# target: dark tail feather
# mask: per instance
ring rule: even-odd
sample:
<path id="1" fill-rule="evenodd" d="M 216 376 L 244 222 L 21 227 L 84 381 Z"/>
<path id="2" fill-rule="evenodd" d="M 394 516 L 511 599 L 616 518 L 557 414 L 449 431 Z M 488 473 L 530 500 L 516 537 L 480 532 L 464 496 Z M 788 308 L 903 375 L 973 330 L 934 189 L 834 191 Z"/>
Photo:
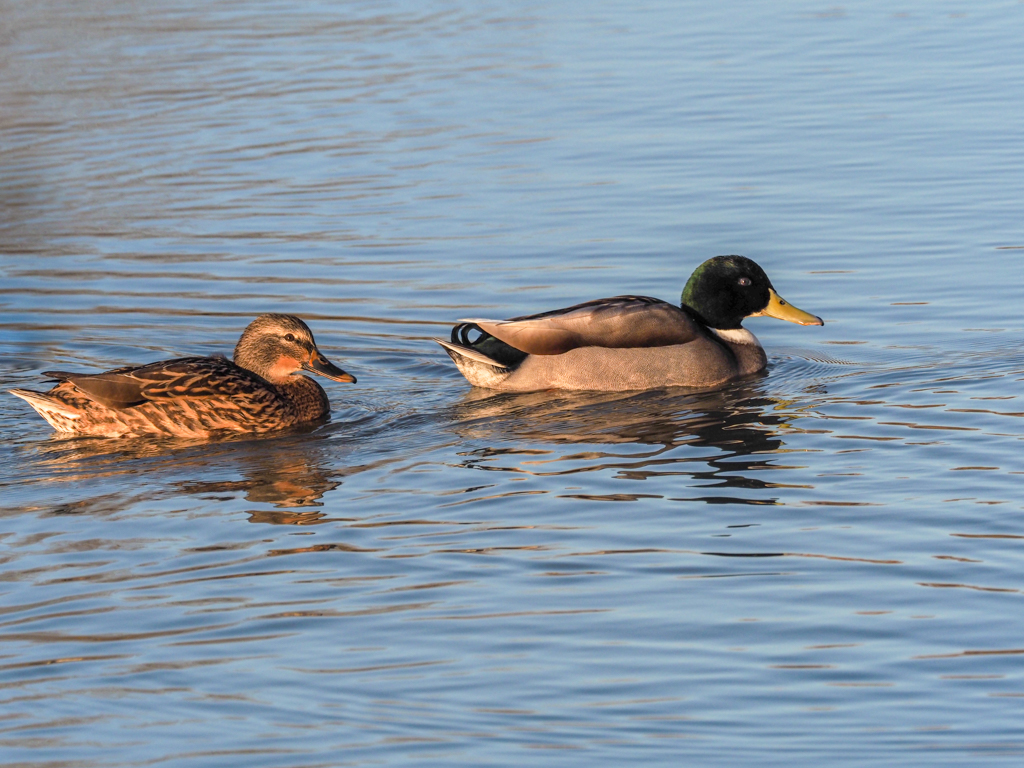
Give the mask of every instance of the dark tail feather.
<path id="1" fill-rule="evenodd" d="M 451 334 L 451 343 L 472 347 L 484 339 L 489 336 L 476 323 L 460 323 L 453 327 Z M 481 334 L 474 340 L 470 339 L 470 333 L 475 331 Z"/>
<path id="2" fill-rule="evenodd" d="M 499 365 L 510 370 L 515 368 L 526 358 L 527 354 L 509 345 L 483 330 L 476 323 L 464 322 L 453 327 L 451 334 L 451 343 L 475 351 L 493 359 Z M 474 339 L 469 335 L 473 333 L 480 334 Z"/>

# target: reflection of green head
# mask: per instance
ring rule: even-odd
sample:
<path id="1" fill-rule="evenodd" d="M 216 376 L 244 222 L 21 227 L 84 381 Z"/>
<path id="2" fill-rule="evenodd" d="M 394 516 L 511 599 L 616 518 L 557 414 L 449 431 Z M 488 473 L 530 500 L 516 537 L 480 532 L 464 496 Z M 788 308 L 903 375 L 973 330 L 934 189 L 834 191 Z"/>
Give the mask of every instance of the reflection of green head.
<path id="1" fill-rule="evenodd" d="M 681 303 L 687 308 L 702 322 L 710 327 L 723 330 L 740 328 L 743 319 L 762 310 L 768 306 L 772 288 L 771 282 L 763 270 L 753 261 L 743 256 L 732 255 L 713 257 L 702 264 L 693 272 L 682 292 Z"/>

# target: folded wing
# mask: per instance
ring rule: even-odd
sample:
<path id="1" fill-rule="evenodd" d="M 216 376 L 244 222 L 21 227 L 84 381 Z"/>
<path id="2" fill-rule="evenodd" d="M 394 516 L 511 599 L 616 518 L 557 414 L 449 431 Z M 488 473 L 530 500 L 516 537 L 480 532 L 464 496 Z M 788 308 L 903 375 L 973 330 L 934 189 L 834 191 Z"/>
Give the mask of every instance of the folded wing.
<path id="1" fill-rule="evenodd" d="M 619 296 L 587 302 L 563 309 L 506 320 L 471 319 L 463 322 L 473 323 L 486 333 L 523 352 L 536 355 L 557 355 L 579 347 L 599 347 L 616 348 L 668 346 L 688 343 L 701 335 L 700 326 L 681 308 L 655 298 L 639 296 Z"/>
<path id="2" fill-rule="evenodd" d="M 262 389 L 268 386 L 262 379 L 223 358 L 215 357 L 198 357 L 165 361 L 139 367 L 118 369 L 98 374 L 79 374 L 57 371 L 45 372 L 48 377 L 71 383 L 85 396 L 107 407 L 117 409 L 126 408 L 147 402 L 183 398 L 229 397 L 253 393 L 254 388 Z"/>

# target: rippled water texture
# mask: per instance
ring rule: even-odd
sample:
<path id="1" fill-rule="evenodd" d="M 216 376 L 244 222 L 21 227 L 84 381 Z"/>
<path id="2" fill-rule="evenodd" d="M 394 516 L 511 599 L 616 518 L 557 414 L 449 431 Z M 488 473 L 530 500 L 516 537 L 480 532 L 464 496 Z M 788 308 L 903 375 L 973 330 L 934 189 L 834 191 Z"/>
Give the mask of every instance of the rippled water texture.
<path id="1" fill-rule="evenodd" d="M 0 372 L 3 388 L 40 386 L 42 370 L 95 370 L 189 354 L 228 353 L 252 316 L 272 310 L 304 316 L 325 354 L 360 378 L 357 385 L 326 384 L 336 408 L 331 423 L 309 432 L 211 444 L 61 439 L 19 399 L 0 395 L 0 763 L 20 765 L 637 765 L 1018 764 L 1024 754 L 1023 325 L 1021 319 L 1024 88 L 1021 3 L 749 3 L 293 2 L 0 2 Z M 771 358 L 768 373 L 713 392 L 491 394 L 470 388 L 431 339 L 461 316 L 515 316 L 627 291 L 675 300 L 693 266 L 717 253 L 744 253 L 763 265 L 783 296 L 826 320 L 824 329 L 750 320 Z"/>

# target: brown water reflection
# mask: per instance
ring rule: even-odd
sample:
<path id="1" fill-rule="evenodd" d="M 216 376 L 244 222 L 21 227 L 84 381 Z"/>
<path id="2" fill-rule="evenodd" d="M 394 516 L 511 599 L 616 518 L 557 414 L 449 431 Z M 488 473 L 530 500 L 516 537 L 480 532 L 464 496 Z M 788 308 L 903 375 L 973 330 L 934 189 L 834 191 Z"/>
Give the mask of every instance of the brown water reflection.
<path id="1" fill-rule="evenodd" d="M 610 471 L 614 479 L 636 481 L 681 475 L 697 482 L 696 487 L 716 490 L 707 496 L 673 500 L 718 503 L 773 504 L 774 497 L 753 499 L 719 495 L 722 488 L 754 490 L 795 487 L 759 479 L 754 472 L 799 468 L 777 463 L 780 454 L 787 453 L 786 436 L 801 415 L 793 400 L 766 395 L 762 379 L 753 379 L 713 392 L 666 390 L 637 393 L 493 393 L 470 388 L 452 405 L 419 416 L 416 425 L 403 424 L 404 442 L 428 453 L 439 450 L 447 457 L 442 443 L 453 442 L 467 449 L 455 451 L 462 469 L 521 473 L 541 477 Z M 393 464 L 415 464 L 415 449 L 402 455 L 381 455 L 362 463 L 358 440 L 387 444 L 389 422 L 365 426 L 357 440 L 343 423 L 259 440 L 231 437 L 219 441 L 52 439 L 25 449 L 36 454 L 35 469 L 46 482 L 80 482 L 92 479 L 151 475 L 165 478 L 159 493 L 167 498 L 185 494 L 209 501 L 227 501 L 243 496 L 247 501 L 276 508 L 250 510 L 252 522 L 305 525 L 358 519 L 358 511 L 340 518 L 323 510 L 326 495 L 339 490 L 345 477 Z M 664 497 L 657 494 L 624 491 L 613 494 L 586 492 L 561 494 L 567 498 L 613 501 Z M 475 495 L 491 486 L 478 484 L 461 490 L 480 501 L 491 497 Z M 499 496 L 545 493 L 537 490 L 503 489 Z M 451 440 L 438 440 L 438 426 L 455 434 Z M 338 435 L 357 447 L 339 450 Z M 77 503 L 94 508 L 97 499 Z"/>
<path id="2" fill-rule="evenodd" d="M 712 392 L 667 390 L 628 394 L 604 393 L 559 393 L 491 394 L 478 390 L 469 391 L 452 410 L 450 427 L 463 442 L 488 444 L 461 453 L 461 467 L 478 470 L 512 472 L 541 477 L 611 471 L 613 479 L 635 481 L 679 475 L 690 479 L 686 486 L 713 489 L 712 494 L 671 500 L 713 503 L 774 504 L 775 497 L 746 498 L 720 495 L 721 489 L 762 490 L 795 486 L 762 480 L 753 474 L 766 470 L 800 468 L 778 463 L 779 455 L 787 453 L 786 434 L 801 415 L 792 401 L 766 395 L 757 379 Z M 568 493 L 559 497 L 595 501 L 635 501 L 642 498 L 665 498 L 659 493 L 622 491 L 614 493 Z M 580 449 L 567 453 L 562 449 L 575 446 Z"/>
<path id="3" fill-rule="evenodd" d="M 304 525 L 339 520 L 322 512 L 325 495 L 340 487 L 345 469 L 332 466 L 333 459 L 325 449 L 324 441 L 309 434 L 293 434 L 265 440 L 255 440 L 231 436 L 220 440 L 199 441 L 131 439 L 53 439 L 39 445 L 39 465 L 47 483 L 75 484 L 102 479 L 149 476 L 160 481 L 160 489 L 152 492 L 151 499 L 193 496 L 209 502 L 226 502 L 241 497 L 252 503 L 271 505 L 276 508 L 252 511 L 252 522 Z M 62 514 L 88 513 L 113 514 L 139 501 L 111 495 L 61 503 L 53 509 Z M 210 478 L 226 474 L 232 477 Z"/>
<path id="4" fill-rule="evenodd" d="M 200 494 L 211 494 L 244 492 L 246 499 L 252 502 L 272 504 L 277 507 L 323 507 L 323 495 L 341 486 L 341 481 L 334 478 L 332 471 L 321 465 L 311 462 L 308 454 L 289 452 L 283 455 L 275 454 L 257 453 L 240 468 L 246 476 L 243 480 L 222 482 L 194 481 L 183 482 L 178 486 L 183 493 Z M 305 513 L 303 519 L 309 521 L 324 517 L 318 513 Z"/>
<path id="5" fill-rule="evenodd" d="M 679 389 L 626 393 L 577 392 L 494 393 L 478 389 L 468 390 L 452 411 L 460 437 L 476 439 L 498 436 L 559 444 L 572 443 L 616 444 L 629 443 L 660 445 L 667 449 L 684 444 L 713 447 L 742 454 L 775 450 L 782 446 L 773 429 L 784 425 L 788 419 L 773 411 L 784 409 L 788 402 L 763 395 L 756 379 L 737 383 L 717 391 L 697 392 Z"/>

